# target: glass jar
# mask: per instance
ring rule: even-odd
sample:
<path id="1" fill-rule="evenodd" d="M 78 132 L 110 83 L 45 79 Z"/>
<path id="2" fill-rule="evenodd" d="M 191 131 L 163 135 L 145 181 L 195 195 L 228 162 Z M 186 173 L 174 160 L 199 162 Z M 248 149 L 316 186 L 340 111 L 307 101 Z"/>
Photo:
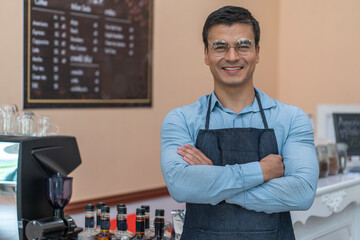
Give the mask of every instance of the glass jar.
<path id="1" fill-rule="evenodd" d="M 341 143 L 341 142 L 336 144 L 337 152 L 339 160 L 339 173 L 343 173 L 346 167 L 348 158 L 347 152 L 348 146 L 346 143 Z"/>
<path id="2" fill-rule="evenodd" d="M 337 152 L 336 145 L 333 143 L 331 143 L 327 145 L 327 151 L 329 162 L 329 175 L 335 175 L 338 173 L 339 169 L 339 160 Z"/>
<path id="3" fill-rule="evenodd" d="M 322 178 L 327 177 L 329 172 L 329 160 L 327 150 L 327 146 L 325 145 L 318 145 L 316 148 L 317 155 L 319 166 L 319 177 Z"/>

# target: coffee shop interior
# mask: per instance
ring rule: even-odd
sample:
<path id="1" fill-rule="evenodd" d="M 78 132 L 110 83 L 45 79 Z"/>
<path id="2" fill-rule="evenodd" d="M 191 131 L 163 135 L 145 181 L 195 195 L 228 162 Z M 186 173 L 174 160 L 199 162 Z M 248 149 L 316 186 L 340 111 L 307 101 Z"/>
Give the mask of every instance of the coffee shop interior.
<path id="1" fill-rule="evenodd" d="M 65 209 L 65 215 L 71 215 L 78 226 L 84 228 L 85 204 L 106 203 L 110 208 L 110 219 L 116 219 L 116 204 L 125 203 L 127 208 L 129 230 L 134 230 L 134 216 L 137 208 L 143 205 L 150 205 L 150 218 L 155 218 L 155 209 L 165 209 L 165 220 L 171 228 L 173 220 L 172 212 L 186 208 L 184 203 L 178 203 L 169 196 L 160 167 L 160 135 L 162 122 L 167 113 L 175 108 L 195 102 L 200 96 L 211 93 L 213 89 L 212 75 L 204 61 L 204 49 L 201 33 L 204 22 L 209 13 L 225 5 L 241 6 L 250 10 L 258 20 L 261 28 L 260 51 L 260 61 L 257 65 L 254 77 L 254 85 L 270 96 L 282 102 L 300 107 L 309 117 L 313 125 L 316 146 L 330 146 L 337 143 L 333 117 L 333 113 L 360 114 L 360 27 L 360 0 L 321 0 L 317 1 L 259 0 L 153 0 L 151 20 L 151 52 L 150 56 L 151 78 L 151 104 L 147 106 L 91 107 L 71 107 L 23 108 L 24 86 L 24 4 L 24 0 L 10 1 L 1 0 L 0 5 L 0 104 L 16 104 L 19 112 L 31 111 L 36 114 L 51 117 L 56 135 L 75 137 L 82 163 L 68 171 L 68 177 L 73 177 L 71 198 Z M 321 176 L 313 206 L 307 211 L 291 212 L 296 239 L 360 239 L 360 198 L 360 174 L 355 171 L 360 154 L 349 154 L 344 146 L 347 164 L 342 172 L 328 173 Z M 1 226 L 13 221 L 17 229 L 17 215 L 6 214 L 8 202 L 0 200 L 0 239 L 5 239 L 7 233 Z M 16 192 L 10 200 L 15 210 Z M 0 187 L 0 198 L 5 194 Z"/>

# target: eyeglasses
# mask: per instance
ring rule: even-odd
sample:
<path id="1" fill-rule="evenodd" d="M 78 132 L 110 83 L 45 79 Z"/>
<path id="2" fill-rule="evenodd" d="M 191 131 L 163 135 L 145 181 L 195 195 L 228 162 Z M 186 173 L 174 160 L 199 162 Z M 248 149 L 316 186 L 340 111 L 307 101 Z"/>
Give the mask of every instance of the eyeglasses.
<path id="1" fill-rule="evenodd" d="M 250 40 L 245 38 L 241 38 L 233 45 L 229 45 L 226 41 L 222 40 L 218 40 L 214 41 L 210 47 L 210 49 L 214 52 L 216 56 L 221 57 L 225 56 L 227 54 L 231 47 L 233 47 L 236 51 L 237 53 L 241 55 L 245 55 L 250 54 L 248 53 L 252 51 L 253 42 Z"/>

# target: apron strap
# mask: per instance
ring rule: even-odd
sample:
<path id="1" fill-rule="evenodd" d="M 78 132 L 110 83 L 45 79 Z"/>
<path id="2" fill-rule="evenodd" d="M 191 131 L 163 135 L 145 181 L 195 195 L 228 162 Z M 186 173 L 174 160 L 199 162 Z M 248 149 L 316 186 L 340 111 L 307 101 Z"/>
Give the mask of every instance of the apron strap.
<path id="1" fill-rule="evenodd" d="M 267 122 L 263 109 L 259 95 L 256 89 L 254 87 L 255 92 L 255 96 L 257 100 L 259 107 L 262 119 L 264 126 L 265 129 L 268 129 L 268 125 Z M 205 130 L 209 130 L 210 115 L 212 94 L 210 94 L 208 106 L 206 118 Z"/>
<path id="2" fill-rule="evenodd" d="M 206 121 L 205 130 L 208 130 L 209 128 L 210 115 L 211 105 L 212 94 L 210 94 L 209 100 L 207 113 L 206 117 Z"/>
<path id="3" fill-rule="evenodd" d="M 255 96 L 257 100 L 259 107 L 262 118 L 262 119 L 264 126 L 265 129 L 268 129 L 268 126 L 266 118 L 263 110 L 262 103 L 261 103 L 259 95 L 256 89 L 254 87 L 255 92 Z"/>

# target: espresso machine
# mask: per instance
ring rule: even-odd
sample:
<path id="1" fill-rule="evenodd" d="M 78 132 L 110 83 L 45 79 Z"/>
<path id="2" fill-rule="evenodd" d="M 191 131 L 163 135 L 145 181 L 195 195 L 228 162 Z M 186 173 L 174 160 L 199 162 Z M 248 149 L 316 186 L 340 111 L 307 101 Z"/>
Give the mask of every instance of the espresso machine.
<path id="1" fill-rule="evenodd" d="M 67 176 L 70 173 L 81 164 L 81 160 L 79 151 L 75 137 L 65 136 L 29 137 L 11 136 L 0 136 L 0 208 L 13 209 L 0 217 L 0 222 L 7 222 L 9 227 L 3 230 L 0 225 L 0 239 L 29 240 L 37 239 L 58 240 L 67 240 L 76 239 L 78 233 L 82 231 L 82 228 L 77 227 L 71 216 L 65 215 L 63 209 L 70 200 L 72 192 L 72 178 Z M 5 197 L 11 196 L 12 193 L 13 200 L 4 201 Z M 11 162 L 9 159 L 7 156 L 11 156 Z M 12 227 L 17 225 L 17 228 Z"/>

